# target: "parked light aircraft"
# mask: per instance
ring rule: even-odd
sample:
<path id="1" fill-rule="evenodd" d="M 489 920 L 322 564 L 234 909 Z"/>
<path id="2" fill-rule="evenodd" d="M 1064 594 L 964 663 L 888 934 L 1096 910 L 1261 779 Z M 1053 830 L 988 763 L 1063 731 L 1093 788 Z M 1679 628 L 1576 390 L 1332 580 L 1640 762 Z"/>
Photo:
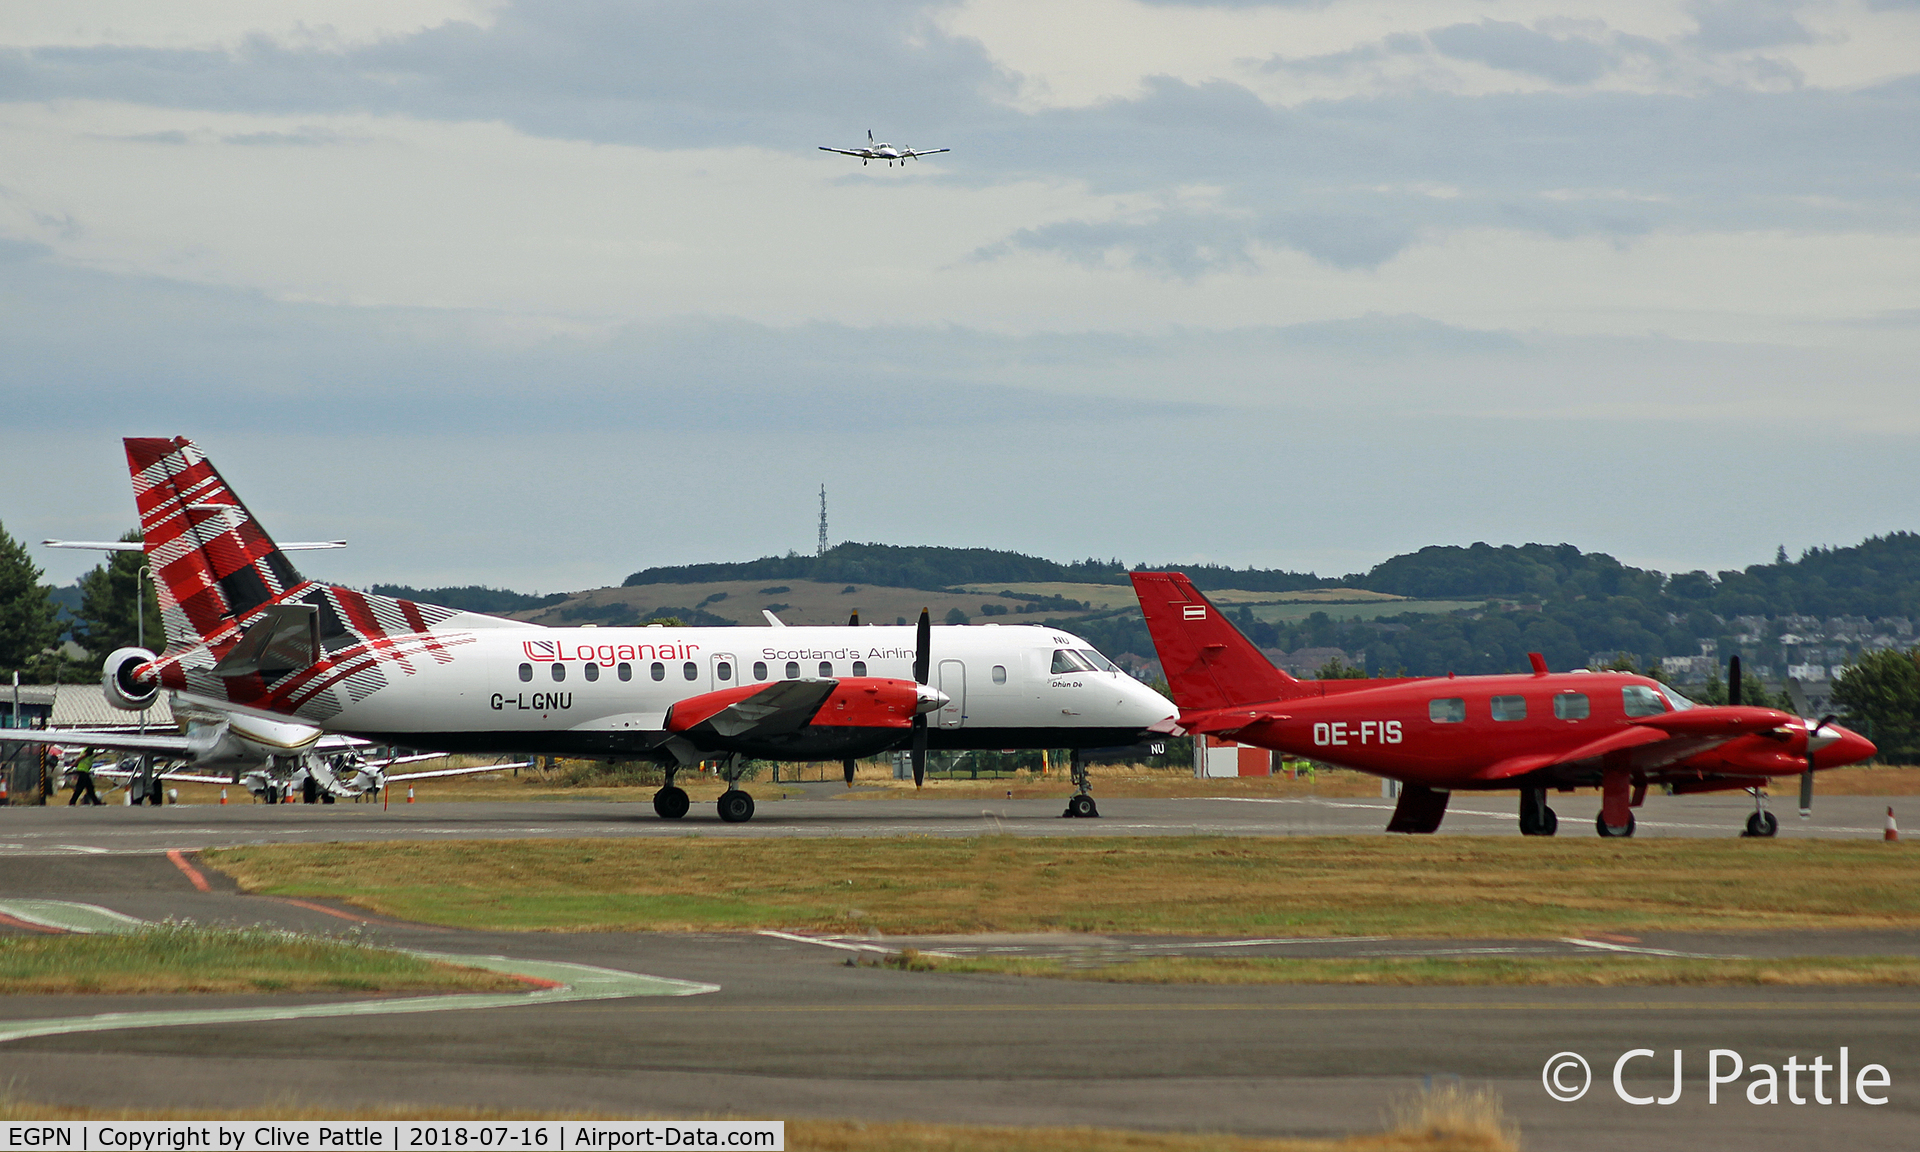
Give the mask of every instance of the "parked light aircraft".
<path id="1" fill-rule="evenodd" d="M 1036 626 L 931 627 L 923 612 L 919 627 L 549 628 L 329 586 L 303 579 L 195 445 L 183 438 L 125 441 L 148 556 L 170 641 L 164 657 L 133 647 L 108 656 L 102 682 L 116 705 L 135 711 L 163 688 L 238 714 L 283 718 L 384 743 L 451 751 L 535 753 L 659 762 L 668 775 L 653 804 L 663 818 L 684 816 L 689 799 L 671 780 L 679 767 L 720 758 L 729 787 L 717 805 L 725 821 L 750 819 L 753 800 L 736 786 L 740 758 L 845 761 L 905 746 L 911 748 L 918 783 L 928 749 L 1095 748 L 1135 743 L 1173 716 L 1170 704 L 1071 634 Z M 1075 814 L 1097 815 L 1080 772 Z"/>
<path id="2" fill-rule="evenodd" d="M 309 802 L 324 796 L 347 798 L 378 790 L 385 783 L 415 778 L 422 774 L 390 776 L 388 770 L 396 764 L 435 758 L 431 756 L 368 759 L 374 742 L 279 718 L 244 714 L 212 704 L 176 698 L 171 704 L 180 730 L 169 732 L 116 728 L 0 729 L 0 742 L 95 748 L 143 757 L 142 775 L 150 771 L 151 760 L 172 761 L 186 769 L 163 772 L 164 780 L 243 784 L 252 794 L 273 802 L 300 788 Z M 116 552 L 142 550 L 140 541 L 47 541 L 44 546 Z M 282 550 L 344 548 L 344 540 L 283 545 Z M 499 770 L 494 766 L 444 770 L 464 774 Z M 169 634 L 170 646 L 181 639 Z"/>
<path id="3" fill-rule="evenodd" d="M 869 142 L 868 146 L 845 149 L 820 146 L 819 150 L 861 158 L 864 166 L 870 160 L 886 160 L 890 167 L 896 160 L 904 165 L 906 160 L 934 154 L 950 152 L 948 148 L 917 150 L 874 141 L 872 129 L 868 131 Z"/>
<path id="4" fill-rule="evenodd" d="M 1871 741 L 1826 719 L 1815 723 L 1770 708 L 1700 706 L 1647 676 L 1604 672 L 1550 673 L 1541 654 L 1531 654 L 1532 675 L 1299 681 L 1276 668 L 1180 573 L 1134 572 L 1131 578 L 1185 729 L 1365 771 L 1404 783 L 1388 831 L 1431 833 L 1440 825 L 1451 792 L 1518 788 L 1521 832 L 1553 836 L 1558 823 L 1545 792 L 1598 784 L 1604 797 L 1595 827 L 1603 838 L 1633 835 L 1634 815 L 1650 785 L 1668 785 L 1675 794 L 1750 789 L 1757 800 L 1746 834 L 1772 837 L 1778 822 L 1762 805 L 1760 789 L 1776 776 L 1800 774 L 1802 815 L 1809 813 L 1813 772 L 1867 759 L 1877 751 Z"/>

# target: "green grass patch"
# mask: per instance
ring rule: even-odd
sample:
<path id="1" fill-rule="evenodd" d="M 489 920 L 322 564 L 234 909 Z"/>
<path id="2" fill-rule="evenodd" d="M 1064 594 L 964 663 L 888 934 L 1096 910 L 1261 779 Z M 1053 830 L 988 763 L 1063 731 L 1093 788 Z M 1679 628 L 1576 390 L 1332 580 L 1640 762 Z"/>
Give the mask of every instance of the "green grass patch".
<path id="1" fill-rule="evenodd" d="M 209 851 L 204 858 L 250 891 L 343 901 L 401 919 L 463 927 L 522 930 L 794 928 L 891 933 L 1082 931 L 1204 935 L 1281 934 L 1555 937 L 1607 931 L 1920 927 L 1920 857 L 1910 845 L 1874 841 L 1650 840 L 1370 837 L 923 838 L 522 840 L 248 846 Z"/>
<path id="2" fill-rule="evenodd" d="M 123 934 L 0 937 L 0 994 L 96 993 L 104 994 L 272 992 L 525 991 L 530 985 L 510 975 L 435 962 L 372 946 L 350 938 L 305 936 L 260 927 L 236 928 L 167 921 Z"/>
<path id="3" fill-rule="evenodd" d="M 1386 957 L 1305 959 L 1255 957 L 1155 957 L 1090 964 L 1070 958 L 963 957 L 929 956 L 910 949 L 870 963 L 903 970 L 1010 975 L 1110 983 L 1210 985 L 1328 984 L 1414 986 L 1785 986 L 1920 985 L 1920 957 L 1799 957 L 1780 959 L 1707 959 L 1643 956 Z"/>

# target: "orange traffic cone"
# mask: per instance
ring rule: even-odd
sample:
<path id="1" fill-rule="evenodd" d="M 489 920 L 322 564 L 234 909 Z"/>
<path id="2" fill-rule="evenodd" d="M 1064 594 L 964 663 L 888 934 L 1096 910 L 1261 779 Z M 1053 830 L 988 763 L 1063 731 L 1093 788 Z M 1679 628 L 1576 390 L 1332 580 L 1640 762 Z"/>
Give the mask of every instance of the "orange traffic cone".
<path id="1" fill-rule="evenodd" d="M 407 803 L 415 803 L 414 787 L 409 784 L 407 792 Z"/>
<path id="2" fill-rule="evenodd" d="M 228 804 L 228 791 L 226 787 L 221 788 L 219 804 L 223 805 Z"/>
<path id="3" fill-rule="evenodd" d="M 1896 842 L 1900 839 L 1899 832 L 1894 815 L 1893 808 L 1889 805 L 1887 812 L 1884 839 L 1888 842 Z"/>

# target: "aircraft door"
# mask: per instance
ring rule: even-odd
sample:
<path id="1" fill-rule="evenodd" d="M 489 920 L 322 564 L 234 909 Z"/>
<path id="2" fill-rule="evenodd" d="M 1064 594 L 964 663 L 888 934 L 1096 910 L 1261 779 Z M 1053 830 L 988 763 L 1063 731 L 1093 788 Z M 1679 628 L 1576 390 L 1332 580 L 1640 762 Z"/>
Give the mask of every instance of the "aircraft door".
<path id="1" fill-rule="evenodd" d="M 939 710 L 939 727 L 943 729 L 956 729 L 963 725 L 965 717 L 965 667 L 962 661 L 946 660 L 939 663 L 937 688 L 949 697 L 949 702 Z"/>
<path id="2" fill-rule="evenodd" d="M 715 690 L 736 687 L 740 682 L 740 666 L 731 653 L 713 653 L 710 658 L 710 689 Z"/>

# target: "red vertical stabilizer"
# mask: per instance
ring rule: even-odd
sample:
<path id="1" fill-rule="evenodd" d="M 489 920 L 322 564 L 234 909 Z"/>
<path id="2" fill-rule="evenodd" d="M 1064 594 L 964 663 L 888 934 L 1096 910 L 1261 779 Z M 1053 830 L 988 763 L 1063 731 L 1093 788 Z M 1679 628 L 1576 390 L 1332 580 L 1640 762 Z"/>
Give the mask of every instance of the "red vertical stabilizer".
<path id="1" fill-rule="evenodd" d="M 1302 694 L 1300 682 L 1278 669 L 1181 573 L 1132 572 L 1131 579 L 1176 704 L 1185 713 L 1196 713 L 1244 704 L 1288 698 Z"/>

